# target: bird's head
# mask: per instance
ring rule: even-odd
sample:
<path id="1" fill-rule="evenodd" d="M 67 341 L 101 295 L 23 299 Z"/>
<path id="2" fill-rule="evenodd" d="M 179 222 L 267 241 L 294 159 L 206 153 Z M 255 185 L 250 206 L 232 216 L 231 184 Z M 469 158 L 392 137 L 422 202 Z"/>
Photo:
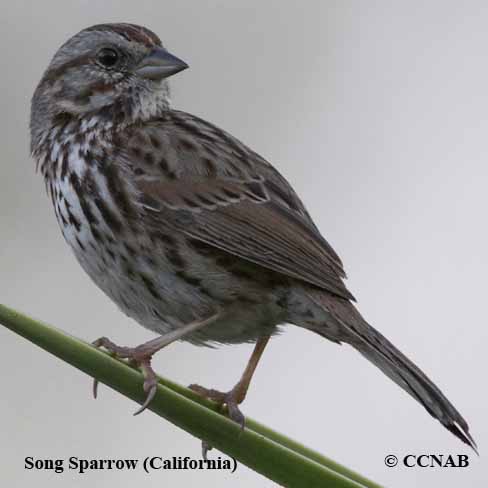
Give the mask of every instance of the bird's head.
<path id="1" fill-rule="evenodd" d="M 157 116 L 169 108 L 169 90 L 167 81 L 168 77 L 188 67 L 186 63 L 171 54 L 163 48 L 160 39 L 152 32 L 146 28 L 130 24 L 117 23 L 96 25 L 83 30 L 71 38 L 59 48 L 45 72 L 33 96 L 31 112 L 31 129 L 33 137 L 61 118 L 71 118 L 81 120 L 88 124 L 103 120 L 108 124 L 128 123 Z"/>

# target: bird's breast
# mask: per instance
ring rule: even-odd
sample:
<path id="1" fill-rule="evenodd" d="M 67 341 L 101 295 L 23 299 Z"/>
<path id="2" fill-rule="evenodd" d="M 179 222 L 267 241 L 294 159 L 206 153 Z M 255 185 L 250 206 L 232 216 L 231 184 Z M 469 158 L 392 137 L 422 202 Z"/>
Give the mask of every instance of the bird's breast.
<path id="1" fill-rule="evenodd" d="M 162 222 L 156 229 L 144 220 L 130 192 L 130 184 L 116 166 L 110 166 L 92 150 L 87 150 L 86 140 L 55 146 L 50 156 L 49 170 L 45 174 L 46 182 L 61 231 L 81 265 L 94 282 L 128 315 L 144 326 L 160 334 L 214 314 L 216 310 L 224 310 L 222 319 L 211 328 L 190 339 L 197 343 L 216 342 L 243 342 L 255 339 L 264 328 L 273 327 L 284 318 L 279 306 L 279 287 L 284 283 L 274 273 L 259 269 L 235 256 L 205 246 L 190 239 L 181 232 L 168 228 Z"/>

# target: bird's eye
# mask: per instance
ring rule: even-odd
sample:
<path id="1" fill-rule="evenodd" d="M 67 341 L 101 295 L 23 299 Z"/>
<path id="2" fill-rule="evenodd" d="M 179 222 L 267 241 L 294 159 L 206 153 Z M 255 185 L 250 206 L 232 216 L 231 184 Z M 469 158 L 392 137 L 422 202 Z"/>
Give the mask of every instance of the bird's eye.
<path id="1" fill-rule="evenodd" d="M 113 48 L 102 48 L 97 54 L 97 60 L 99 64 L 106 68 L 114 68 L 119 61 L 120 57 L 119 53 Z"/>

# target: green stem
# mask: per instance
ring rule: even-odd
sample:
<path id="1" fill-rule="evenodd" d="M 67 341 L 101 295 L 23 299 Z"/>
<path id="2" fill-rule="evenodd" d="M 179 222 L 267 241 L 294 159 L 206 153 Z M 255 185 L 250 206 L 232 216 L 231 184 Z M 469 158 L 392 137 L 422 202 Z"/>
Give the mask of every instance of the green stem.
<path id="1" fill-rule="evenodd" d="M 366 488 L 382 488 L 382 486 L 372 481 L 360 474 L 307 447 L 300 443 L 246 416 L 246 428 L 264 436 L 271 440 L 308 458 L 360 484 Z M 168 379 L 163 377 L 159 377 L 159 382 L 174 391 L 215 411 L 219 408 L 217 404 L 209 400 L 203 398 L 191 390 Z"/>
<path id="2" fill-rule="evenodd" d="M 263 475 L 285 487 L 312 487 L 349 488 L 357 487 L 380 488 L 378 485 L 290 439 L 250 419 L 246 419 L 246 428 L 241 432 L 239 426 L 216 411 L 216 405 L 196 395 L 190 390 L 161 377 L 157 392 L 149 407 L 155 413 Z M 84 342 L 0 304 L 0 323 L 23 337 L 123 394 L 133 400 L 142 403 L 145 395 L 142 388 L 142 376 L 139 371 Z"/>

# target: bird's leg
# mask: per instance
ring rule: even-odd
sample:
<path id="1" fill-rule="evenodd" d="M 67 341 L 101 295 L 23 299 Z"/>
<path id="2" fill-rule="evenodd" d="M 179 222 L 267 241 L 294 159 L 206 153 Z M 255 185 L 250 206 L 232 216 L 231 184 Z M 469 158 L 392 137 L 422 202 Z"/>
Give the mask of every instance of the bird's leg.
<path id="1" fill-rule="evenodd" d="M 229 392 L 222 392 L 212 389 L 208 389 L 196 384 L 189 385 L 189 388 L 202 396 L 210 399 L 220 404 L 221 406 L 226 405 L 229 417 L 237 423 L 243 428 L 245 424 L 245 417 L 237 406 L 244 401 L 253 375 L 267 343 L 268 343 L 270 336 L 262 336 L 256 343 L 255 347 L 243 374 L 237 384 Z"/>
<path id="2" fill-rule="evenodd" d="M 161 349 L 175 341 L 207 325 L 215 320 L 220 314 L 216 314 L 211 317 L 202 321 L 193 322 L 185 326 L 156 338 L 133 348 L 127 347 L 122 347 L 115 344 L 106 337 L 102 337 L 91 343 L 98 348 L 102 347 L 115 357 L 123 359 L 128 359 L 133 364 L 141 368 L 144 378 L 143 388 L 147 395 L 143 404 L 133 415 L 139 414 L 146 409 L 156 393 L 158 383 L 157 376 L 151 365 L 152 356 Z M 94 378 L 93 389 L 94 398 L 97 398 L 98 380 Z"/>
<path id="3" fill-rule="evenodd" d="M 200 395 L 216 402 L 222 407 L 225 405 L 227 406 L 228 414 L 231 419 L 240 425 L 242 430 L 245 425 L 245 418 L 238 406 L 244 401 L 252 378 L 258 363 L 269 340 L 270 336 L 262 336 L 257 342 L 243 374 L 237 384 L 229 392 L 222 392 L 212 389 L 208 389 L 196 384 L 189 385 L 189 388 Z M 207 460 L 207 452 L 213 448 L 206 441 L 202 441 L 202 457 Z"/>

